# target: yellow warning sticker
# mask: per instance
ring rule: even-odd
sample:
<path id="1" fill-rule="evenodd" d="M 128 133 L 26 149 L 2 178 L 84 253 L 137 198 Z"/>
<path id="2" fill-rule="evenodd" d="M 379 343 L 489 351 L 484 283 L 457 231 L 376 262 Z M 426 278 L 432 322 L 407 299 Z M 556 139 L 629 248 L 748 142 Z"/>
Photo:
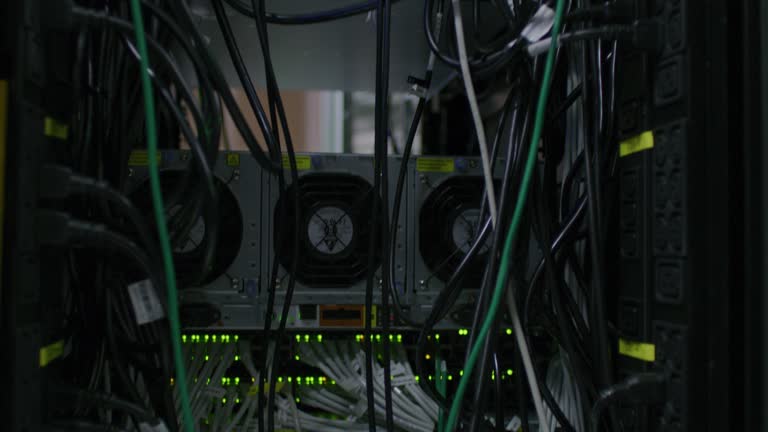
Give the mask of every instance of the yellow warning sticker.
<path id="1" fill-rule="evenodd" d="M 655 345 L 649 343 L 629 341 L 621 338 L 619 340 L 619 353 L 626 356 L 649 362 L 655 362 Z"/>
<path id="2" fill-rule="evenodd" d="M 130 155 L 128 163 L 129 166 L 148 166 L 149 162 L 149 158 L 147 150 L 134 150 Z M 157 156 L 158 165 L 162 161 L 162 155 L 158 151 Z"/>
<path id="3" fill-rule="evenodd" d="M 297 170 L 301 171 L 304 170 L 308 170 L 312 168 L 311 157 L 307 155 L 296 155 Z M 288 155 L 282 155 L 282 165 L 284 169 L 290 169 L 290 163 Z"/>
<path id="4" fill-rule="evenodd" d="M 455 168 L 454 159 L 450 158 L 427 158 L 421 157 L 417 159 L 417 171 L 420 172 L 452 173 Z"/>
<path id="5" fill-rule="evenodd" d="M 620 143 L 620 157 L 624 157 L 641 151 L 653 148 L 654 144 L 654 137 L 652 131 L 647 131 Z"/>
<path id="6" fill-rule="evenodd" d="M 44 134 L 49 137 L 65 140 L 67 139 L 69 130 L 69 126 L 50 117 L 45 117 L 44 122 Z"/>
<path id="7" fill-rule="evenodd" d="M 226 162 L 227 166 L 234 167 L 238 167 L 240 164 L 240 154 L 236 153 L 228 153 L 226 157 Z"/>
<path id="8" fill-rule="evenodd" d="M 50 363 L 57 358 L 61 356 L 64 350 L 64 342 L 65 341 L 61 340 L 54 343 L 41 348 L 39 354 L 39 363 L 40 367 L 45 367 Z"/>

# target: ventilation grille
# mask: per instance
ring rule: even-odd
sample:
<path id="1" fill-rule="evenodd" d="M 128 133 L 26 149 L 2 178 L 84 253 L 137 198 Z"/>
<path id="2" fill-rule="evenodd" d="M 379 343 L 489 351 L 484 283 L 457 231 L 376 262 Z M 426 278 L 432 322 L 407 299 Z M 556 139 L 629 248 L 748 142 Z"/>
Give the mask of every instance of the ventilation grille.
<path id="1" fill-rule="evenodd" d="M 298 180 L 301 221 L 299 227 L 298 260 L 295 271 L 296 280 L 306 286 L 316 288 L 341 288 L 348 287 L 366 278 L 369 267 L 369 244 L 371 240 L 371 221 L 373 216 L 374 196 L 372 185 L 361 177 L 347 174 L 307 174 Z M 275 209 L 275 246 L 280 264 L 287 270 L 292 267 L 295 225 L 292 220 L 295 210 L 292 194 L 296 185 L 292 185 L 281 196 Z M 378 253 L 373 258 L 374 267 L 378 267 L 381 258 Z M 379 240 L 377 235 L 377 252 Z"/>
<path id="2" fill-rule="evenodd" d="M 421 206 L 419 217 L 419 247 L 422 259 L 431 273 L 430 278 L 434 276 L 445 283 L 458 266 L 473 243 L 482 225 L 478 221 L 480 205 L 484 189 L 483 179 L 479 177 L 452 177 L 439 184 L 428 196 Z M 484 266 L 486 262 L 490 238 L 470 263 L 463 280 L 463 286 L 478 288 L 481 282 Z"/>

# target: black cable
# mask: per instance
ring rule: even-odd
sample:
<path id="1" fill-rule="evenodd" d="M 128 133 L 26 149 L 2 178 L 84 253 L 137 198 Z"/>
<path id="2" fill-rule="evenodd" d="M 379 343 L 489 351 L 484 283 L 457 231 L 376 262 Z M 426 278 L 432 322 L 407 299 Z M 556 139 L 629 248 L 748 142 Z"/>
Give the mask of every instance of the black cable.
<path id="1" fill-rule="evenodd" d="M 604 259 L 601 236 L 602 226 L 600 222 L 600 210 L 598 198 L 600 186 L 597 182 L 594 165 L 600 161 L 592 151 L 597 151 L 599 130 L 599 118 L 594 115 L 595 110 L 593 96 L 589 93 L 596 94 L 594 87 L 598 80 L 589 78 L 589 71 L 587 67 L 588 50 L 586 44 L 583 44 L 579 58 L 579 63 L 582 82 L 592 82 L 593 92 L 584 92 L 582 100 L 585 118 L 584 125 L 585 144 L 584 148 L 587 194 L 589 233 L 589 238 L 592 266 L 592 292 L 590 298 L 590 326 L 592 330 L 593 340 L 592 350 L 598 377 L 597 381 L 600 388 L 608 388 L 611 384 L 612 366 L 606 326 L 605 304 Z"/>
<path id="2" fill-rule="evenodd" d="M 385 431 L 394 432 L 394 420 L 392 395 L 391 368 L 391 350 L 389 337 L 390 317 L 389 294 L 392 283 L 389 272 L 391 252 L 387 249 L 389 245 L 385 239 L 389 238 L 389 203 L 387 141 L 389 126 L 389 85 L 391 0 L 379 0 L 377 10 L 377 36 L 376 111 L 375 115 L 376 143 L 378 150 L 380 176 L 381 216 L 380 229 L 383 249 L 382 254 L 382 271 L 381 298 L 382 312 L 381 316 L 383 345 L 382 343 L 383 358 L 385 409 Z"/>
<path id="3" fill-rule="evenodd" d="M 399 219 L 403 192 L 406 180 L 409 159 L 412 151 L 412 147 L 424 109 L 425 103 L 425 98 L 420 98 L 415 111 L 409 130 L 402 156 L 402 160 L 399 171 L 396 185 L 393 204 L 392 219 L 390 230 L 389 247 L 390 256 L 388 269 L 390 286 L 389 287 L 393 302 L 394 309 L 397 319 L 408 326 L 418 328 L 419 324 L 410 318 L 402 305 L 400 297 L 400 293 L 396 285 L 394 258 L 391 256 L 397 248 L 397 235 L 400 231 L 399 226 Z M 428 70 L 425 80 L 425 88 L 428 89 L 432 74 Z M 404 282 L 404 290 L 407 288 Z"/>
<path id="4" fill-rule="evenodd" d="M 553 256 L 549 245 L 551 220 L 545 192 L 541 190 L 541 181 L 534 175 L 535 212 L 538 220 L 533 231 L 538 234 L 538 239 L 544 260 L 545 276 L 545 283 L 549 288 L 554 309 L 556 323 L 559 330 L 559 339 L 566 357 L 566 364 L 572 365 L 577 389 L 582 392 L 586 401 L 586 384 L 589 380 L 582 374 L 578 372 L 576 348 L 578 342 L 574 341 L 573 332 L 570 320 L 566 319 L 566 313 L 561 291 L 563 285 L 558 277 Z M 573 430 L 573 426 L 568 422 L 560 424 L 568 430 Z"/>
<path id="5" fill-rule="evenodd" d="M 247 97 L 252 110 L 256 117 L 263 134 L 272 138 L 268 140 L 270 156 L 274 162 L 282 164 L 281 150 L 279 144 L 279 130 L 276 126 L 274 118 L 276 111 L 272 106 L 274 100 L 273 85 L 268 71 L 266 71 L 270 109 L 273 116 L 272 124 L 267 119 L 266 114 L 254 87 L 247 69 L 244 63 L 225 11 L 220 0 L 213 0 L 213 4 L 217 19 L 223 35 L 232 61 Z M 274 306 L 278 266 L 275 259 L 270 273 L 269 288 L 262 347 L 262 363 L 265 371 L 271 370 L 267 367 L 267 360 L 271 338 L 272 316 L 274 312 Z M 264 41 L 264 36 L 261 30 L 259 16 L 255 14 L 251 16 L 257 21 L 259 37 L 264 52 L 265 69 L 269 68 L 266 62 L 270 61 L 268 47 L 268 42 Z M 272 374 L 263 373 L 259 376 L 259 387 L 263 389 L 267 381 L 271 383 L 277 363 L 274 359 L 279 354 L 274 354 L 272 365 Z M 263 400 L 264 392 L 258 392 L 258 414 L 260 429 L 264 429 L 264 407 Z M 279 190 L 285 193 L 286 187 L 284 175 L 281 170 L 278 174 Z M 269 391 L 267 407 L 271 414 L 274 396 Z M 285 200 L 281 206 L 281 217 L 276 220 L 277 225 L 285 216 Z M 279 350 L 279 337 L 275 344 L 275 353 Z M 298 189 L 298 181 L 293 181 L 294 189 Z M 275 248 L 275 257 L 283 252 Z M 296 250 L 298 246 L 294 243 L 293 249 Z M 267 417 L 267 422 L 274 421 Z"/>
<path id="6" fill-rule="evenodd" d="M 153 424 L 156 418 L 144 407 L 122 399 L 110 394 L 102 393 L 97 391 L 81 389 L 63 385 L 52 385 L 50 391 L 52 394 L 66 397 L 60 400 L 68 400 L 65 398 L 70 398 L 87 402 L 96 406 L 108 407 L 112 409 L 118 410 L 135 418 L 143 422 Z M 77 401 L 72 400 L 73 403 Z"/>
<path id="7" fill-rule="evenodd" d="M 282 165 L 271 160 L 263 153 L 244 116 L 233 96 L 226 78 L 209 50 L 206 42 L 194 20 L 188 6 L 184 0 L 173 0 L 172 3 L 176 9 L 177 15 L 185 21 L 185 26 L 192 37 L 195 45 L 200 53 L 209 73 L 212 84 L 214 85 L 231 115 L 234 124 L 243 138 L 250 152 L 259 164 L 270 173 L 279 173 L 282 169 Z M 270 136 L 265 136 L 265 140 L 270 141 Z M 268 147 L 273 144 L 268 143 Z"/>
<path id="8" fill-rule="evenodd" d="M 652 372 L 633 374 L 623 381 L 604 389 L 596 401 L 591 411 L 590 420 L 590 431 L 594 432 L 598 432 L 602 413 L 619 401 L 635 405 L 658 403 L 665 400 L 667 396 L 667 379 L 663 374 Z"/>
<path id="9" fill-rule="evenodd" d="M 656 50 L 659 43 L 660 35 L 660 27 L 653 21 L 650 20 L 646 21 L 637 21 L 630 25 L 611 25 L 599 27 L 581 29 L 561 34 L 558 38 L 558 43 L 561 47 L 565 44 L 584 41 L 591 41 L 603 39 L 608 40 L 622 40 L 631 42 L 637 48 L 652 51 Z M 546 53 L 551 41 L 547 38 L 529 44 L 526 48 L 528 54 L 535 57 Z"/>
<path id="10" fill-rule="evenodd" d="M 210 166 L 210 152 L 206 153 L 193 137 L 189 130 L 184 128 L 184 116 L 173 102 L 164 86 L 160 85 L 155 74 L 150 70 L 150 75 L 157 86 L 163 99 L 174 114 L 186 137 L 195 156 L 195 161 L 204 181 L 204 188 L 197 191 L 207 192 L 208 204 L 206 208 L 207 213 L 206 217 L 207 223 L 205 237 L 205 246 L 199 273 L 191 279 L 194 284 L 204 279 L 213 261 L 218 240 L 217 192 L 213 182 L 213 176 Z M 206 130 L 202 115 L 197 109 L 192 91 L 184 84 L 183 76 L 168 54 L 154 38 L 147 36 L 148 45 L 158 57 L 159 63 L 163 69 L 171 73 L 176 88 L 181 91 L 182 96 L 197 122 L 199 128 Z M 86 21 L 108 25 L 124 33 L 133 33 L 133 25 L 120 18 L 81 8 L 74 8 L 73 13 Z M 124 35 L 122 40 L 135 59 L 139 59 L 138 52 Z M 196 217 L 192 217 L 183 231 L 188 231 L 195 222 Z M 188 179 L 189 171 L 185 171 L 184 184 Z"/>
<path id="11" fill-rule="evenodd" d="M 573 233 L 576 228 L 580 225 L 581 219 L 586 211 L 587 199 L 583 198 L 579 202 L 576 209 L 562 226 L 552 242 L 550 248 L 553 255 L 557 253 L 564 243 Z M 529 320 L 529 312 L 532 301 L 533 295 L 540 277 L 543 273 L 545 265 L 543 256 L 533 273 L 530 281 L 526 296 L 523 318 L 523 326 L 526 327 Z"/>
<path id="12" fill-rule="evenodd" d="M 503 384 L 498 355 L 498 351 L 493 352 L 493 367 L 495 375 L 495 412 L 496 432 L 505 432 L 505 427 L 504 408 L 503 403 L 505 399 L 503 393 Z"/>
<path id="13" fill-rule="evenodd" d="M 274 100 L 269 102 L 275 106 L 285 141 L 288 156 L 293 193 L 291 194 L 294 206 L 293 222 L 295 227 L 294 233 L 291 264 L 288 270 L 288 285 L 284 299 L 278 328 L 275 339 L 275 348 L 272 354 L 272 365 L 270 376 L 269 394 L 267 401 L 267 430 L 274 430 L 274 406 L 277 377 L 276 370 L 278 366 L 281 352 L 279 346 L 284 335 L 295 286 L 295 274 L 298 263 L 299 241 L 299 229 L 301 218 L 300 207 L 298 170 L 295 153 L 287 121 L 285 110 L 277 83 L 272 62 L 266 23 L 263 18 L 265 13 L 265 4 L 264 0 L 259 1 L 257 6 L 257 0 L 252 0 L 253 10 L 260 10 L 255 19 L 263 56 L 266 75 L 269 88 Z M 276 125 L 273 125 L 273 131 L 277 132 Z M 282 170 L 280 174 L 282 179 Z"/>
<path id="14" fill-rule="evenodd" d="M 291 15 L 268 12 L 266 14 L 266 22 L 271 24 L 286 25 L 300 25 L 313 24 L 331 21 L 349 17 L 369 12 L 377 8 L 378 0 L 372 0 L 366 2 L 324 11 L 318 12 Z M 250 18 L 255 18 L 254 9 L 250 6 L 240 0 L 225 0 L 228 5 L 238 12 Z M 400 0 L 393 0 L 394 4 Z"/>
<path id="15" fill-rule="evenodd" d="M 212 0 L 214 11 L 232 62 L 253 112 L 261 129 L 263 135 L 270 135 L 274 136 L 276 130 L 271 127 L 267 120 L 265 112 L 244 62 L 225 10 L 220 0 Z M 275 149 L 270 146 L 269 150 L 273 160 L 276 159 Z M 277 142 L 276 137 L 271 142 Z"/>
<path id="16" fill-rule="evenodd" d="M 512 56 L 518 52 L 522 46 L 521 38 L 514 38 L 504 42 L 503 48 L 489 54 L 485 54 L 478 58 L 470 58 L 469 61 L 470 68 L 476 73 L 482 74 L 492 70 L 502 64 Z M 460 63 L 458 59 L 447 55 L 441 51 L 432 29 L 434 26 L 432 12 L 435 0 L 426 0 L 424 9 L 423 22 L 425 35 L 430 49 L 440 61 L 455 69 L 460 69 Z M 441 26 L 446 25 L 447 17 L 443 15 Z M 444 0 L 436 0 L 441 2 Z"/>
<path id="17" fill-rule="evenodd" d="M 467 346 L 473 346 L 475 342 L 474 338 L 485 316 L 485 311 L 492 295 L 494 275 L 498 264 L 496 257 L 503 242 L 504 230 L 498 228 L 505 226 L 505 220 L 510 210 L 511 200 L 506 199 L 511 190 L 517 190 L 517 183 L 522 173 L 521 154 L 519 150 L 528 130 L 526 121 L 517 135 L 515 130 L 510 133 L 510 142 L 507 149 L 507 155 L 502 187 L 498 202 L 502 203 L 499 209 L 497 228 L 494 232 L 494 237 L 489 256 L 489 262 L 476 306 Z M 494 325 L 494 333 L 489 332 L 484 343 L 482 355 L 475 368 L 477 377 L 472 417 L 471 430 L 476 430 L 479 426 L 481 418 L 480 410 L 486 397 L 487 371 L 492 353 L 490 339 L 497 333 L 498 325 L 501 319 L 501 314 Z M 522 138 L 516 141 L 517 136 Z"/>
<path id="18" fill-rule="evenodd" d="M 198 272 L 189 279 L 193 285 L 199 283 L 205 279 L 214 260 L 217 249 L 219 235 L 218 216 L 218 191 L 214 182 L 214 177 L 209 158 L 205 150 L 185 119 L 184 113 L 174 101 L 168 89 L 160 83 L 156 75 L 150 69 L 149 74 L 158 91 L 160 98 L 173 115 L 194 156 L 192 159 L 195 167 L 201 175 L 203 186 L 197 193 L 202 193 L 203 197 L 196 201 L 194 207 L 186 207 L 190 210 L 187 222 L 181 225 L 181 229 L 175 231 L 175 237 L 181 236 L 185 238 L 187 233 L 192 229 L 198 218 L 200 207 L 205 207 L 205 232 L 203 253 Z M 138 52 L 127 38 L 122 38 L 124 43 L 134 55 L 135 59 L 139 60 Z M 186 170 L 182 183 L 188 182 L 190 170 Z M 169 218 L 173 221 L 186 212 L 179 211 L 174 217 Z M 180 189 L 179 199 L 183 196 L 186 189 L 183 185 Z M 170 210 L 166 204 L 166 213 Z M 208 200 L 204 205 L 203 200 Z M 168 224 L 174 226 L 173 222 Z"/>
<path id="19" fill-rule="evenodd" d="M 425 323 L 420 330 L 417 342 L 417 352 L 414 365 L 417 375 L 423 375 L 423 358 L 425 354 L 428 334 L 450 306 L 449 298 L 455 301 L 458 296 L 462 276 L 457 271 L 449 280 L 439 295 Z M 505 163 L 505 168 L 502 183 L 500 204 L 505 202 L 505 194 L 512 187 L 509 183 L 518 176 L 512 172 L 518 173 L 521 167 L 518 148 L 528 134 L 528 124 L 531 117 L 528 109 L 521 129 L 513 125 L 510 129 L 516 133 L 509 133 L 508 153 Z M 420 380 L 419 384 L 424 391 L 437 402 L 440 407 L 447 411 L 450 405 L 446 399 L 439 394 L 427 380 Z M 485 243 L 484 237 L 491 231 L 490 221 L 488 221 L 458 268 L 464 268 L 461 264 L 468 263 L 470 256 L 474 250 L 479 250 Z M 494 258 L 493 245 L 488 256 L 490 261 Z M 513 123 L 517 121 L 517 115 L 512 117 Z M 504 225 L 500 221 L 500 226 Z M 495 235 L 495 240 L 499 235 Z M 485 275 L 489 274 L 486 270 Z M 507 212 L 500 213 L 502 215 Z"/>
<path id="20" fill-rule="evenodd" d="M 514 384 L 517 390 L 519 415 L 521 420 L 522 425 L 521 428 L 522 432 L 530 432 L 530 428 L 528 416 L 529 404 L 529 395 L 527 389 L 527 384 L 523 373 L 519 372 L 523 370 L 523 362 L 521 354 L 517 349 L 513 356 L 515 373 L 514 374 Z"/>

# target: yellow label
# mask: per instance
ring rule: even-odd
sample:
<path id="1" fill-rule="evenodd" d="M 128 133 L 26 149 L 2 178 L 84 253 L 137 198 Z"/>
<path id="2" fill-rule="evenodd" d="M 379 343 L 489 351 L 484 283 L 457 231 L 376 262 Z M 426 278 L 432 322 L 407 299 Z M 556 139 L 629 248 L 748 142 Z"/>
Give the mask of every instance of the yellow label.
<path id="1" fill-rule="evenodd" d="M 652 131 L 647 131 L 620 143 L 620 157 L 624 157 L 641 151 L 653 148 L 654 144 L 654 137 Z"/>
<path id="2" fill-rule="evenodd" d="M 295 158 L 296 158 L 297 170 L 301 171 L 303 170 L 307 170 L 311 169 L 312 165 L 311 161 L 311 157 L 307 155 L 296 155 Z M 282 165 L 284 169 L 290 169 L 290 163 L 288 155 L 282 155 Z"/>
<path id="3" fill-rule="evenodd" d="M 247 395 L 250 396 L 254 396 L 258 395 L 259 390 L 259 386 L 257 385 L 252 385 L 249 389 Z M 285 383 L 283 382 L 277 382 L 275 388 L 276 392 L 280 392 L 282 388 L 283 388 Z M 265 385 L 264 389 L 265 393 L 269 391 L 269 383 L 265 383 Z"/>
<path id="4" fill-rule="evenodd" d="M 54 119 L 50 117 L 45 117 L 44 122 L 44 134 L 49 137 L 56 138 L 64 140 L 68 138 L 69 126 Z"/>
<path id="5" fill-rule="evenodd" d="M 227 166 L 233 167 L 237 167 L 240 166 L 240 154 L 236 153 L 229 153 L 226 158 L 226 162 Z"/>
<path id="6" fill-rule="evenodd" d="M 64 342 L 65 341 L 61 340 L 54 343 L 44 347 L 40 349 L 39 356 L 39 361 L 40 367 L 45 367 L 50 363 L 57 358 L 61 356 L 64 350 Z"/>
<path id="7" fill-rule="evenodd" d="M 655 345 L 649 343 L 629 341 L 621 338 L 619 340 L 619 353 L 626 356 L 649 362 L 655 362 Z"/>
<path id="8" fill-rule="evenodd" d="M 149 158 L 147 150 L 134 150 L 130 155 L 128 163 L 129 166 L 148 166 L 149 162 Z M 162 156 L 158 151 L 157 156 L 158 165 L 161 162 Z"/>
<path id="9" fill-rule="evenodd" d="M 427 158 L 421 157 L 417 159 L 417 172 L 430 172 L 447 173 L 451 173 L 455 170 L 454 160 L 451 158 Z"/>

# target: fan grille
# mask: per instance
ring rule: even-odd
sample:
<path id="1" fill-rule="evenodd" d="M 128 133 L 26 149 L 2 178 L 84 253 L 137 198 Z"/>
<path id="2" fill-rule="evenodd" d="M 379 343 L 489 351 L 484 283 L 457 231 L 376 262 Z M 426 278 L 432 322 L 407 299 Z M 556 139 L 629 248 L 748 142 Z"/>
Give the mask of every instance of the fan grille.
<path id="1" fill-rule="evenodd" d="M 419 247 L 422 258 L 430 272 L 441 281 L 446 282 L 462 260 L 475 238 L 479 228 L 477 219 L 484 189 L 482 177 L 452 177 L 439 184 L 426 198 L 420 210 L 419 219 Z M 470 287 L 479 287 L 482 278 L 483 268 L 487 259 L 487 246 L 483 246 L 470 263 L 463 281 L 464 285 Z"/>
<path id="2" fill-rule="evenodd" d="M 237 199 L 228 186 L 219 177 L 214 177 L 214 184 L 218 193 L 217 207 L 219 216 L 218 226 L 219 236 L 212 264 L 205 278 L 199 283 L 203 285 L 211 283 L 226 272 L 238 256 L 243 236 L 243 216 Z M 171 238 L 179 238 L 174 251 L 174 260 L 180 285 L 185 286 L 190 284 L 190 276 L 199 273 L 199 266 L 209 241 L 207 227 L 211 221 L 204 220 L 202 214 L 191 231 L 181 236 L 174 229 L 174 225 L 169 223 Z M 140 185 L 131 195 L 132 200 L 139 210 L 148 217 L 147 221 L 151 226 L 155 226 L 153 215 L 149 180 Z M 161 188 L 166 197 L 172 198 L 182 184 L 183 173 L 178 170 L 166 170 L 161 172 L 160 179 Z M 169 222 L 174 220 L 174 216 L 178 211 L 178 207 L 173 207 L 167 216 Z M 181 201 L 196 199 L 193 197 L 181 197 Z"/>
<path id="3" fill-rule="evenodd" d="M 372 236 L 371 227 L 375 194 L 371 185 L 363 178 L 348 174 L 330 174 L 318 173 L 305 175 L 298 180 L 301 223 L 298 228 L 299 239 L 298 260 L 295 271 L 296 279 L 305 286 L 317 288 L 339 288 L 348 287 L 362 280 L 367 276 L 369 267 L 369 244 Z M 295 227 L 291 219 L 295 209 L 292 197 L 295 185 L 291 185 L 280 198 L 275 209 L 275 246 L 279 262 L 286 270 L 292 267 L 292 252 Z M 377 251 L 373 258 L 376 267 L 380 262 L 380 255 Z M 285 214 L 280 210 L 285 204 Z"/>

